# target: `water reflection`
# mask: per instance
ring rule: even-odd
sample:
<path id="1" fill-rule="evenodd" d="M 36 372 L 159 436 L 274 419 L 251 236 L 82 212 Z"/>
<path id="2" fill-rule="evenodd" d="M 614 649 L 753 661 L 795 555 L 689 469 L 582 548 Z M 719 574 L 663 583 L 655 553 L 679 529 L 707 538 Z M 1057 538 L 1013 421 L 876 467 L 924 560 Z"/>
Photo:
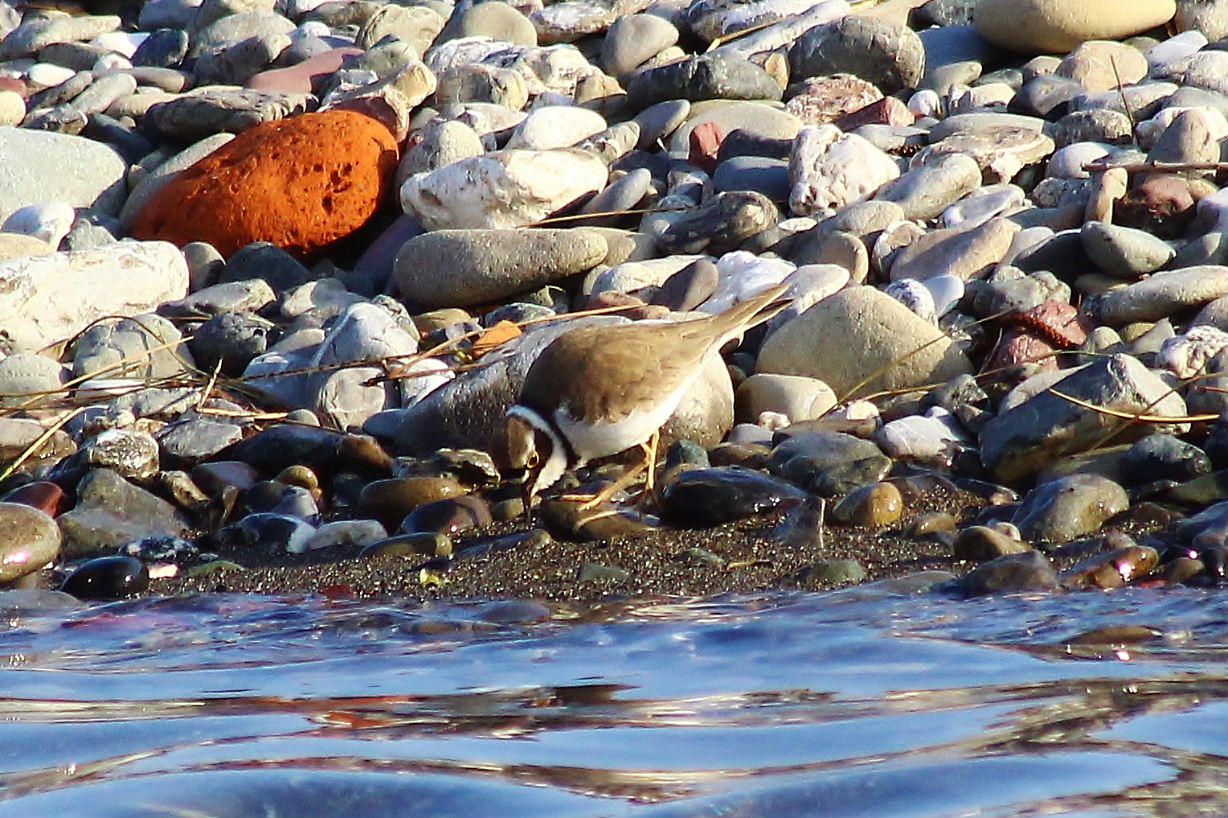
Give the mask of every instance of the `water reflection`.
<path id="1" fill-rule="evenodd" d="M 302 597 L 201 596 L 38 611 L 9 610 L 0 641 L 0 815 L 623 815 L 918 816 L 985 815 L 1176 816 L 1223 815 L 1228 809 L 1228 600 L 1222 592 L 1174 589 L 950 601 L 894 585 L 835 593 L 627 602 L 549 608 L 533 601 L 415 606 Z"/>

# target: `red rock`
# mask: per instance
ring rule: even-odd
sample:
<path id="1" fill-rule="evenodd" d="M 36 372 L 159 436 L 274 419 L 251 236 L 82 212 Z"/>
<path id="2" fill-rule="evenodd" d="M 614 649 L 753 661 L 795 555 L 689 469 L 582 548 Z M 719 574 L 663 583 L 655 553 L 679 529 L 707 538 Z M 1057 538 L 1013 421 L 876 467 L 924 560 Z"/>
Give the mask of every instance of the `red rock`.
<path id="1" fill-rule="evenodd" d="M 1150 173 L 1140 176 L 1114 210 L 1114 223 L 1145 230 L 1168 240 L 1180 236 L 1195 217 L 1195 202 L 1185 179 L 1175 174 Z"/>
<path id="2" fill-rule="evenodd" d="M 1028 363 L 1034 364 L 1042 370 L 1051 370 L 1059 368 L 1054 348 L 1042 338 L 1020 329 L 1011 329 L 1006 332 L 995 349 L 988 366 L 991 372 Z"/>
<path id="3" fill-rule="evenodd" d="M 836 119 L 833 124 L 846 132 L 868 124 L 882 124 L 894 126 L 911 126 L 915 121 L 915 116 L 902 101 L 894 97 L 884 97 Z"/>
<path id="4" fill-rule="evenodd" d="M 15 503 L 26 505 L 36 508 L 53 517 L 57 516 L 66 504 L 64 492 L 57 484 L 45 481 L 35 481 L 19 487 L 9 492 L 0 498 L 0 502 Z"/>
<path id="5" fill-rule="evenodd" d="M 1087 340 L 1088 333 L 1094 328 L 1094 324 L 1087 318 L 1081 315 L 1073 305 L 1056 301 L 1045 301 L 1030 309 L 1011 313 L 1002 318 L 1005 323 L 1018 327 L 1031 334 L 1045 340 L 1054 347 L 1067 350 L 1079 347 Z"/>
<path id="6" fill-rule="evenodd" d="M 347 109 L 305 114 L 252 127 L 165 184 L 143 207 L 132 224 L 131 236 L 144 240 L 166 240 L 181 246 L 193 241 L 209 241 L 225 258 L 253 241 L 268 241 L 299 257 L 311 257 L 363 226 L 389 199 L 398 158 L 397 143 L 387 127 L 371 117 Z"/>
<path id="7" fill-rule="evenodd" d="M 696 126 L 689 134 L 689 148 L 688 161 L 696 167 L 708 173 L 713 173 L 717 164 L 717 156 L 725 135 L 720 126 L 713 122 L 703 122 Z"/>
<path id="8" fill-rule="evenodd" d="M 247 87 L 263 91 L 293 93 L 312 93 L 314 83 L 340 69 L 346 58 L 364 53 L 362 49 L 354 47 L 339 47 L 318 54 L 289 67 L 261 71 L 251 77 L 246 83 Z"/>
<path id="9" fill-rule="evenodd" d="M 6 90 L 13 91 L 17 93 L 24 98 L 28 98 L 29 92 L 26 83 L 20 79 L 14 77 L 0 76 L 0 91 Z"/>

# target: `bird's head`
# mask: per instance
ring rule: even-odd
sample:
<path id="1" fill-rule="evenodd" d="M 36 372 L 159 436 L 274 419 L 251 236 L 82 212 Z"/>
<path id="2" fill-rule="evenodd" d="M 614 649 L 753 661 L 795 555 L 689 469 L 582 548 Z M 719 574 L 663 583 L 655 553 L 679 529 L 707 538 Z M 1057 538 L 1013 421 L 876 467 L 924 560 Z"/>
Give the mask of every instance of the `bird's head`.
<path id="1" fill-rule="evenodd" d="M 521 483 L 525 501 L 526 511 L 531 507 L 532 499 L 560 479 L 568 467 L 567 448 L 553 427 L 536 412 L 523 406 L 517 405 L 508 410 L 503 426 L 492 445 L 492 454 L 503 478 Z"/>

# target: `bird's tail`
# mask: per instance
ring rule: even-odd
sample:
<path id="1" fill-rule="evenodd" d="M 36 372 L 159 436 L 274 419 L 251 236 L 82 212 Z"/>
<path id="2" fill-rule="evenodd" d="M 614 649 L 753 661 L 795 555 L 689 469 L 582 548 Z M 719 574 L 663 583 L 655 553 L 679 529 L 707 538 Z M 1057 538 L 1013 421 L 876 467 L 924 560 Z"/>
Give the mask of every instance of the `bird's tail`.
<path id="1" fill-rule="evenodd" d="M 714 315 L 711 320 L 721 328 L 720 336 L 726 340 L 734 338 L 749 329 L 771 319 L 791 304 L 793 299 L 780 297 L 789 289 L 789 284 L 778 284 L 740 303 L 721 313 Z"/>

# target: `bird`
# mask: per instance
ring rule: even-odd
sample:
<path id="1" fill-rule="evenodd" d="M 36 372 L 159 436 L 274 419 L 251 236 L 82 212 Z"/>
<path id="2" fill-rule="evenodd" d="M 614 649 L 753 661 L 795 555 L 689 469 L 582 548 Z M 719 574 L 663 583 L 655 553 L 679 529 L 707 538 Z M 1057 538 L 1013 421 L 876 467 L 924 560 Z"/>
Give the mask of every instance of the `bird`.
<path id="1" fill-rule="evenodd" d="M 494 448 L 504 476 L 511 481 L 521 480 L 527 514 L 535 497 L 560 479 L 569 470 L 637 446 L 644 452 L 644 463 L 615 484 L 619 489 L 646 467 L 648 471 L 646 493 L 651 495 L 660 428 L 668 421 L 699 376 L 705 355 L 751 328 L 770 319 L 792 302 L 782 297 L 789 285 L 772 287 L 720 313 L 696 319 L 670 322 L 642 321 L 619 325 L 584 326 L 564 333 L 548 344 L 529 368 L 515 402 L 507 411 Z M 589 506 L 604 501 L 614 492 L 608 490 L 588 499 Z"/>

